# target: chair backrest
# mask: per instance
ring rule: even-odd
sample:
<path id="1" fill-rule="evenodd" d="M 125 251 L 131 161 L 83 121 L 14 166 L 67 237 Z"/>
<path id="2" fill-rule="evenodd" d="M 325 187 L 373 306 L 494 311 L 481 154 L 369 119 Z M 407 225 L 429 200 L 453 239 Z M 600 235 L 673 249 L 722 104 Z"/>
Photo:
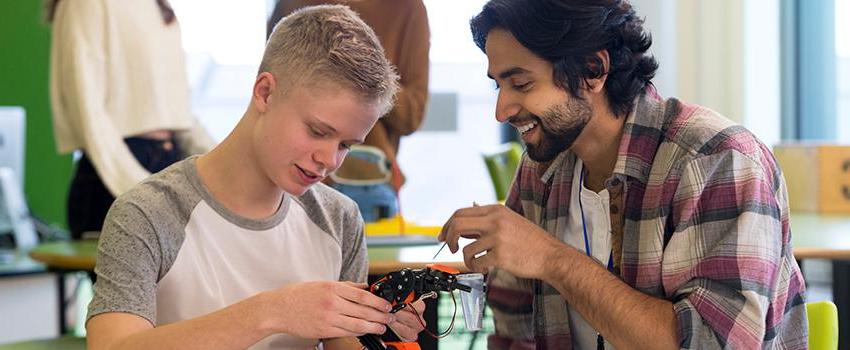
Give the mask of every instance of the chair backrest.
<path id="1" fill-rule="evenodd" d="M 333 181 L 337 183 L 349 185 L 374 185 L 388 183 L 391 178 L 391 165 L 383 151 L 378 147 L 366 145 L 352 145 L 347 155 L 340 167 L 334 172 L 330 176 Z"/>
<path id="2" fill-rule="evenodd" d="M 502 202 L 506 199 L 510 185 L 513 180 L 522 156 L 523 150 L 521 144 L 514 142 L 502 144 L 499 149 L 493 152 L 482 154 L 484 161 L 492 180 L 497 200 Z"/>
<path id="3" fill-rule="evenodd" d="M 809 338 L 808 342 L 810 350 L 834 350 L 838 348 L 838 317 L 836 305 L 829 301 L 819 301 L 806 303 L 806 308 L 808 323 Z"/>

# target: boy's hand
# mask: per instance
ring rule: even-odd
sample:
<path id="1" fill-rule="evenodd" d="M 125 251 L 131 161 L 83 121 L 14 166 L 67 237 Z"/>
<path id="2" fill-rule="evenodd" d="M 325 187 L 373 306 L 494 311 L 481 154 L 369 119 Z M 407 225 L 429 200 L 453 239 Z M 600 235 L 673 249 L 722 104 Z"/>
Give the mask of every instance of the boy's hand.
<path id="1" fill-rule="evenodd" d="M 422 315 L 424 314 L 425 306 L 425 302 L 420 300 L 411 304 L 411 305 L 395 313 L 396 318 L 396 322 L 390 323 L 389 326 L 399 338 L 402 342 L 414 342 L 418 339 L 418 334 L 425 329 L 424 326 L 426 324 Z M 416 314 L 410 308 L 412 307 L 416 309 Z"/>
<path id="2" fill-rule="evenodd" d="M 387 301 L 365 290 L 366 285 L 347 282 L 324 281 L 297 283 L 266 293 L 269 309 L 260 311 L 268 314 L 274 331 L 305 338 L 329 338 L 358 336 L 368 333 L 381 334 L 385 332 L 387 324 L 395 322 L 396 317 L 388 312 L 392 307 Z"/>

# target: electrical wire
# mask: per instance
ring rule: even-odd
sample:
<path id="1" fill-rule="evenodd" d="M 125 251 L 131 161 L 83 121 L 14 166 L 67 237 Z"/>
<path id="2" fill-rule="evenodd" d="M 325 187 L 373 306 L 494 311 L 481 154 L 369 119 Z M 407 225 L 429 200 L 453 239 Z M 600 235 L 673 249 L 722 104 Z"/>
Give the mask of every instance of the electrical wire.
<path id="1" fill-rule="evenodd" d="M 455 294 L 451 292 L 453 304 L 454 309 L 452 319 L 448 328 L 443 332 L 439 334 L 435 334 L 429 330 L 427 328 L 419 314 L 413 306 L 409 303 L 407 304 L 415 315 L 416 315 L 425 332 L 431 337 L 436 339 L 440 339 L 445 337 L 449 335 L 453 330 L 455 322 L 457 310 L 457 306 Z"/>

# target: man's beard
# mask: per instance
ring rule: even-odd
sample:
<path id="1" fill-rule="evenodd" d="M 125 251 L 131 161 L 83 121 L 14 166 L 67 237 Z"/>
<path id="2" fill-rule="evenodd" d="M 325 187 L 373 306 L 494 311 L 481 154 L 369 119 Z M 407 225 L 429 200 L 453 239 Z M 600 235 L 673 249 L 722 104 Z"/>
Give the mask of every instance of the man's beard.
<path id="1" fill-rule="evenodd" d="M 549 108 L 543 113 L 543 118 L 534 115 L 530 117 L 536 120 L 542 134 L 537 145 L 527 144 L 527 151 L 530 158 L 537 162 L 548 162 L 554 159 L 558 154 L 571 147 L 589 121 L 592 115 L 592 109 L 587 101 L 577 98 L 571 98 L 567 101 Z"/>

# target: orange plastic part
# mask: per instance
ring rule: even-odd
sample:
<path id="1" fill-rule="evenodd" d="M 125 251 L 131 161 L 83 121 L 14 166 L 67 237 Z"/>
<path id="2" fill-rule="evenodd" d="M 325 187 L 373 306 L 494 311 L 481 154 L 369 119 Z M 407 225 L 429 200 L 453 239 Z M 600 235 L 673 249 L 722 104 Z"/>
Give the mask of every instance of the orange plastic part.
<path id="1" fill-rule="evenodd" d="M 418 343 L 412 342 L 387 342 L 386 345 L 389 350 L 421 350 L 421 349 Z"/>
<path id="2" fill-rule="evenodd" d="M 425 266 L 433 270 L 436 270 L 444 272 L 451 274 L 459 274 L 460 272 L 459 270 L 454 268 L 439 264 L 429 264 Z"/>

